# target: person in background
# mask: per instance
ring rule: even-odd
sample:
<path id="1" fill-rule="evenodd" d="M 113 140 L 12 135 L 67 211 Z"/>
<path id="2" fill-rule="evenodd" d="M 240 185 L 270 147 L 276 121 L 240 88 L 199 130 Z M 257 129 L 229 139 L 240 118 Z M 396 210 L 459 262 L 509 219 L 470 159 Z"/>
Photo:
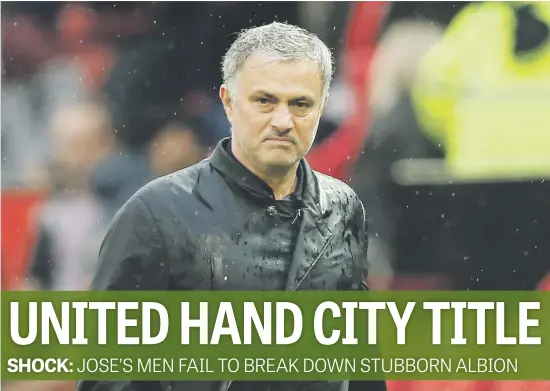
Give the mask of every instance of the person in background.
<path id="1" fill-rule="evenodd" d="M 545 176 L 549 174 L 550 154 L 550 115 L 548 109 L 550 102 L 547 93 L 550 87 L 550 2 L 508 2 L 488 3 L 482 2 L 469 5 L 455 18 L 442 38 L 421 61 L 412 90 L 413 104 L 426 135 L 436 142 L 443 144 L 446 155 L 446 166 L 453 174 L 466 179 L 518 178 Z"/>
<path id="2" fill-rule="evenodd" d="M 209 151 L 216 142 L 217 137 L 210 124 L 203 117 L 181 114 L 168 119 L 164 117 L 156 123 L 157 129 L 149 143 L 143 146 L 119 145 L 119 148 L 97 164 L 90 179 L 92 190 L 104 205 L 107 217 L 111 219 L 122 205 L 138 190 L 151 180 L 185 168 L 198 162 L 207 156 Z"/>
<path id="3" fill-rule="evenodd" d="M 110 131 L 110 119 L 107 109 L 101 104 L 94 101 L 61 108 L 54 114 L 51 123 L 51 131 L 53 143 L 53 159 L 50 172 L 51 194 L 49 199 L 39 212 L 37 223 L 38 229 L 38 237 L 29 268 L 29 287 L 37 289 L 58 290 L 86 290 L 95 267 L 97 254 L 106 223 L 101 202 L 92 193 L 89 184 L 89 179 L 95 164 L 113 151 L 114 146 Z"/>
<path id="4" fill-rule="evenodd" d="M 150 164 L 152 170 L 156 176 L 163 176 L 196 164 L 207 156 L 211 142 L 206 136 L 207 130 L 202 127 L 196 120 L 194 124 L 191 119 L 184 119 L 170 122 L 156 134 L 153 138 L 149 148 Z"/>
<path id="5" fill-rule="evenodd" d="M 372 118 L 368 128 L 368 135 L 363 152 L 355 163 L 352 175 L 351 185 L 369 210 L 369 262 L 371 262 L 370 284 L 377 288 L 389 288 L 397 265 L 395 251 L 398 233 L 403 228 L 398 221 L 400 204 L 396 201 L 393 193 L 391 167 L 398 160 L 441 156 L 438 147 L 425 138 L 420 130 L 410 102 L 409 90 L 420 59 L 442 35 L 445 26 L 426 19 L 414 20 L 406 18 L 394 21 L 390 26 L 386 27 L 379 40 L 370 65 L 368 99 Z"/>
<path id="6" fill-rule="evenodd" d="M 443 36 L 421 61 L 411 92 L 413 106 L 426 137 L 442 145 L 445 155 L 441 170 L 455 182 L 474 182 L 480 185 L 463 195 L 465 205 L 458 221 L 453 222 L 464 243 L 463 254 L 468 256 L 468 263 L 462 262 L 461 285 L 464 289 L 531 290 L 548 270 L 548 246 L 540 211 L 550 208 L 546 179 L 550 174 L 550 66 L 550 2 L 476 2 L 465 7 L 453 21 Z"/>
<path id="7" fill-rule="evenodd" d="M 107 81 L 118 56 L 118 50 L 123 40 L 134 39 L 147 33 L 153 25 L 153 16 L 150 11 L 151 6 L 144 3 L 119 3 L 115 5 L 103 2 L 89 3 L 78 3 L 52 2 L 45 4 L 15 2 L 2 5 L 2 126 L 2 188 L 16 187 L 41 188 L 47 185 L 47 174 L 44 169 L 51 158 L 51 136 L 45 126 L 51 113 L 78 102 L 84 102 L 97 95 Z"/>

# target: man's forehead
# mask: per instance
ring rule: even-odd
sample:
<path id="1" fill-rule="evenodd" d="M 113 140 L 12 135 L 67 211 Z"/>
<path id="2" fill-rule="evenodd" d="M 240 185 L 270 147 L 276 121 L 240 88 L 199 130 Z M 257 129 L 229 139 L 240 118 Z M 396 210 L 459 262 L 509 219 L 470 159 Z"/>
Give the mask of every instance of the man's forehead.
<path id="1" fill-rule="evenodd" d="M 320 75 L 320 70 L 317 63 L 312 60 L 307 58 L 301 59 L 283 59 L 276 56 L 276 55 L 264 53 L 255 53 L 248 58 L 244 63 L 242 69 L 245 70 L 265 70 L 263 69 L 282 65 L 295 68 L 299 67 Z"/>
<path id="2" fill-rule="evenodd" d="M 273 95 L 283 95 L 295 97 L 301 97 L 305 95 L 313 98 L 321 93 L 322 89 L 322 83 L 320 71 L 316 63 L 309 59 L 301 60 L 290 60 L 292 61 L 278 59 L 265 55 L 256 55 L 248 59 L 241 71 L 241 82 L 248 93 L 265 93 Z"/>

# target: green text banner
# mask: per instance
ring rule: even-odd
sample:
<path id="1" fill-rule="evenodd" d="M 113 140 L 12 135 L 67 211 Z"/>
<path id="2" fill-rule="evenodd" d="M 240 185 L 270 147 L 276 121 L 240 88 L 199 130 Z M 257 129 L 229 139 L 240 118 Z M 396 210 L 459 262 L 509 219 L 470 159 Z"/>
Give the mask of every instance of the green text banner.
<path id="1" fill-rule="evenodd" d="M 250 292 L 244 291 L 222 292 L 137 292 L 2 292 L 2 335 L 1 360 L 3 380 L 77 380 L 86 379 L 109 380 L 370 380 L 376 379 L 417 380 L 550 380 L 550 292 Z"/>

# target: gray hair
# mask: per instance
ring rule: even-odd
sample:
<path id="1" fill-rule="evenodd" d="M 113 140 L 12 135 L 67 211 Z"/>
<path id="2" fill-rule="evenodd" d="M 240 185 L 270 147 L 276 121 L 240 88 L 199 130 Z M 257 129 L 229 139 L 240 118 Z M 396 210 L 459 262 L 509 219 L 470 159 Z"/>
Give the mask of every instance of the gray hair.
<path id="1" fill-rule="evenodd" d="M 318 65 L 323 85 L 323 97 L 328 97 L 329 90 L 333 72 L 333 58 L 330 50 L 316 35 L 296 26 L 278 22 L 274 22 L 263 26 L 243 30 L 224 56 L 222 67 L 223 79 L 229 90 L 230 96 L 234 100 L 235 81 L 245 61 L 255 53 L 267 54 L 277 61 L 295 61 L 310 59 Z"/>

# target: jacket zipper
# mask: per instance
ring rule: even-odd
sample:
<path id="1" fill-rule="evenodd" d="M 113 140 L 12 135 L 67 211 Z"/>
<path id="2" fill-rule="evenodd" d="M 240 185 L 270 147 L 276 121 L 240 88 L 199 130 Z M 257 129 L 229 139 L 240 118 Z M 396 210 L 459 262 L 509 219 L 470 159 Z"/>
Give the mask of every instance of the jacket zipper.
<path id="1" fill-rule="evenodd" d="M 301 214 L 301 209 L 298 209 L 296 215 L 291 224 L 292 225 L 293 225 Z"/>

